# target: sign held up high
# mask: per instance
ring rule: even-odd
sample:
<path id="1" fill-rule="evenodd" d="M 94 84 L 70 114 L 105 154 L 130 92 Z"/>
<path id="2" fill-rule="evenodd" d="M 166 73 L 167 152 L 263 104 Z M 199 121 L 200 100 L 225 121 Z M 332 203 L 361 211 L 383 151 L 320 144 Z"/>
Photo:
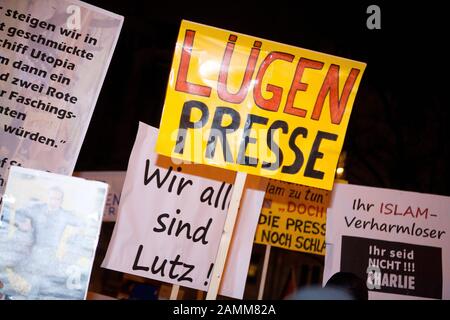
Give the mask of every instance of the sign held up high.
<path id="1" fill-rule="evenodd" d="M 325 255 L 325 242 L 326 214 L 330 196 L 329 191 L 273 180 L 268 183 L 255 237 L 255 243 L 269 245 L 289 250 L 316 254 Z"/>
<path id="2" fill-rule="evenodd" d="M 343 143 L 355 96 L 365 67 L 363 63 L 303 49 L 187 21 L 182 21 L 174 56 L 157 145 L 157 152 L 171 157 L 277 179 L 331 190 L 334 178 L 334 172 Z"/>
<path id="3" fill-rule="evenodd" d="M 123 24 L 123 17 L 77 0 L 67 0 L 53 1 L 51 5 L 46 2 L 30 0 L 1 0 L 0 5 L 0 176 L 0 204 L 10 166 L 19 166 L 71 176 L 92 115 Z"/>
<path id="4" fill-rule="evenodd" d="M 213 280 L 212 272 L 232 196 L 234 173 L 210 166 L 188 165 L 175 165 L 170 158 L 159 156 L 153 152 L 159 130 L 140 122 L 137 137 L 131 154 L 113 235 L 103 264 L 105 268 L 200 290 L 208 290 Z M 220 289 L 220 294 L 238 299 L 243 297 L 247 272 L 250 261 L 253 237 L 264 196 L 266 181 L 259 177 L 252 177 L 247 180 L 235 234 L 232 243 L 228 262 L 229 267 Z"/>
<path id="5" fill-rule="evenodd" d="M 352 273 L 367 283 L 369 300 L 388 299 L 450 299 L 450 275 L 447 271 L 450 266 L 449 236 L 450 232 L 450 197 L 428 194 L 344 184 L 336 184 L 333 190 L 327 217 L 326 252 L 323 280 L 324 285 L 336 272 L 345 272 Z"/>
<path id="6" fill-rule="evenodd" d="M 93 264 L 101 227 L 101 220 L 108 190 L 108 184 L 36 170 L 13 166 L 9 172 L 8 182 L 0 212 L 0 279 L 4 286 L 1 291 L 7 299 L 18 300 L 79 300 L 86 299 Z"/>

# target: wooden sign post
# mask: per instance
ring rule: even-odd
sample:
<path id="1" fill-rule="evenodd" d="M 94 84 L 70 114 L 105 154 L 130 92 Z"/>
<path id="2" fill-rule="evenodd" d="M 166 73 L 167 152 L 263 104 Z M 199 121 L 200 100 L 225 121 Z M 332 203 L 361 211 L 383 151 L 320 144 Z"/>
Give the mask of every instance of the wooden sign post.
<path id="1" fill-rule="evenodd" d="M 258 296 L 258 300 L 262 300 L 263 298 L 266 280 L 268 267 L 269 261 L 270 259 L 271 245 L 266 245 L 266 248 L 264 258 L 262 273 L 259 287 Z"/>
<path id="2" fill-rule="evenodd" d="M 215 263 L 213 269 L 211 282 L 207 293 L 206 300 L 213 300 L 217 297 L 228 253 L 239 208 L 243 192 L 247 174 L 242 172 L 237 172 L 232 194 L 231 200 L 226 219 Z"/>
<path id="3" fill-rule="evenodd" d="M 171 293 L 170 296 L 170 300 L 177 300 L 178 295 L 180 287 L 179 285 L 172 285 Z"/>

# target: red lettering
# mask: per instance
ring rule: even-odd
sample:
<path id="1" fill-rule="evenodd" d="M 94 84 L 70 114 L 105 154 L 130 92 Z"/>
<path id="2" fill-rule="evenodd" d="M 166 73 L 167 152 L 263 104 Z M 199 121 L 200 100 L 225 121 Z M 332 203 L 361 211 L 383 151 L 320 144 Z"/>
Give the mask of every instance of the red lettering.
<path id="1" fill-rule="evenodd" d="M 360 71 L 359 69 L 352 68 L 352 69 L 345 83 L 341 97 L 339 99 L 339 66 L 332 64 L 329 69 L 317 98 L 313 111 L 312 119 L 319 120 L 326 97 L 330 94 L 330 108 L 331 122 L 334 124 L 340 124 L 341 121 L 346 108 L 349 96 L 352 90 Z"/>
<path id="2" fill-rule="evenodd" d="M 192 50 L 193 43 L 195 35 L 195 31 L 191 30 L 186 30 L 185 39 L 183 44 L 179 67 L 176 84 L 175 86 L 175 90 L 201 96 L 209 97 L 211 93 L 211 88 L 206 86 L 194 84 L 187 81 L 187 77 L 188 71 Z"/>
<path id="3" fill-rule="evenodd" d="M 242 103 L 246 98 L 251 81 L 259 54 L 262 43 L 259 41 L 255 41 L 249 57 L 245 71 L 244 77 L 239 90 L 235 93 L 229 93 L 227 85 L 228 75 L 230 66 L 230 62 L 234 51 L 235 43 L 237 40 L 237 36 L 233 35 L 230 35 L 229 40 L 227 44 L 222 62 L 218 80 L 218 97 L 224 101 L 236 104 Z"/>
<path id="4" fill-rule="evenodd" d="M 296 69 L 295 74 L 288 96 L 284 110 L 285 113 L 301 117 L 306 117 L 306 110 L 299 108 L 293 106 L 297 91 L 306 91 L 308 87 L 308 84 L 301 82 L 304 70 L 307 68 L 318 70 L 322 70 L 324 63 L 317 61 L 311 60 L 304 58 L 300 58 Z"/>
<path id="5" fill-rule="evenodd" d="M 295 212 L 296 208 L 296 204 L 292 202 L 288 202 L 288 207 L 287 211 L 290 212 Z"/>
<path id="6" fill-rule="evenodd" d="M 263 61 L 260 66 L 259 70 L 255 79 L 254 96 L 255 104 L 261 108 L 270 111 L 277 111 L 279 107 L 281 101 L 283 89 L 279 87 L 268 83 L 265 90 L 272 93 L 272 98 L 266 99 L 262 96 L 261 89 L 263 78 L 267 70 L 271 63 L 277 60 L 283 60 L 288 62 L 292 62 L 295 56 L 287 53 L 277 52 L 270 52 L 267 56 Z"/>

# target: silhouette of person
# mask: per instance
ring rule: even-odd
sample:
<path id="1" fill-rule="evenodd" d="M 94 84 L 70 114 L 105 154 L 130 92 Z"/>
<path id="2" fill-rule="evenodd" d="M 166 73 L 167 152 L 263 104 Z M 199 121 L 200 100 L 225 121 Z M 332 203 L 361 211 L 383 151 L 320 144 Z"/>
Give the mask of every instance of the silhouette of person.
<path id="1" fill-rule="evenodd" d="M 346 291 L 356 300 L 368 300 L 368 291 L 367 284 L 360 278 L 353 273 L 345 272 L 336 272 L 327 282 L 324 288 L 329 288 L 342 289 Z"/>
<path id="2" fill-rule="evenodd" d="M 309 286 L 301 289 L 286 299 L 290 300 L 368 300 L 368 292 L 366 284 L 358 277 L 352 273 L 344 272 L 338 272 L 331 277 L 323 288 L 318 285 Z"/>

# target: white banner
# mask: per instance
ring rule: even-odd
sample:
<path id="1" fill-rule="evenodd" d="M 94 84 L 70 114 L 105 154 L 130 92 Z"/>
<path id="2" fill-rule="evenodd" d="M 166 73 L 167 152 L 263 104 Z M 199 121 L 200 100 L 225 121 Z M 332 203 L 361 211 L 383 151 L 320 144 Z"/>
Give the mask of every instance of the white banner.
<path id="1" fill-rule="evenodd" d="M 74 176 L 84 178 L 90 180 L 94 180 L 104 182 L 109 185 L 109 190 L 106 202 L 105 207 L 103 218 L 103 222 L 112 222 L 116 221 L 120 200 L 121 193 L 126 173 L 125 171 L 82 171 L 78 172 L 74 172 Z"/>
<path id="2" fill-rule="evenodd" d="M 331 276 L 339 271 L 353 273 L 366 282 L 370 299 L 450 299 L 450 197 L 342 184 L 336 184 L 333 190 L 331 205 L 327 212 L 326 255 L 323 282 L 327 283 Z"/>
<path id="3" fill-rule="evenodd" d="M 130 157 L 116 224 L 103 266 L 110 269 L 205 291 L 208 289 L 211 274 L 221 237 L 231 194 L 235 173 L 214 167 L 195 164 L 175 165 L 170 158 L 157 155 L 154 151 L 158 130 L 140 122 L 138 134 Z M 228 262 L 227 272 L 224 277 L 221 294 L 242 299 L 249 264 L 254 235 L 265 192 L 266 179 L 250 176 L 247 182 L 243 200 L 241 204 L 239 219 Z"/>
<path id="4" fill-rule="evenodd" d="M 0 0 L 0 198 L 3 193 L 10 166 L 15 165 L 68 175 L 72 173 L 118 38 L 123 22 L 123 17 L 75 0 L 44 1 L 40 0 Z"/>

